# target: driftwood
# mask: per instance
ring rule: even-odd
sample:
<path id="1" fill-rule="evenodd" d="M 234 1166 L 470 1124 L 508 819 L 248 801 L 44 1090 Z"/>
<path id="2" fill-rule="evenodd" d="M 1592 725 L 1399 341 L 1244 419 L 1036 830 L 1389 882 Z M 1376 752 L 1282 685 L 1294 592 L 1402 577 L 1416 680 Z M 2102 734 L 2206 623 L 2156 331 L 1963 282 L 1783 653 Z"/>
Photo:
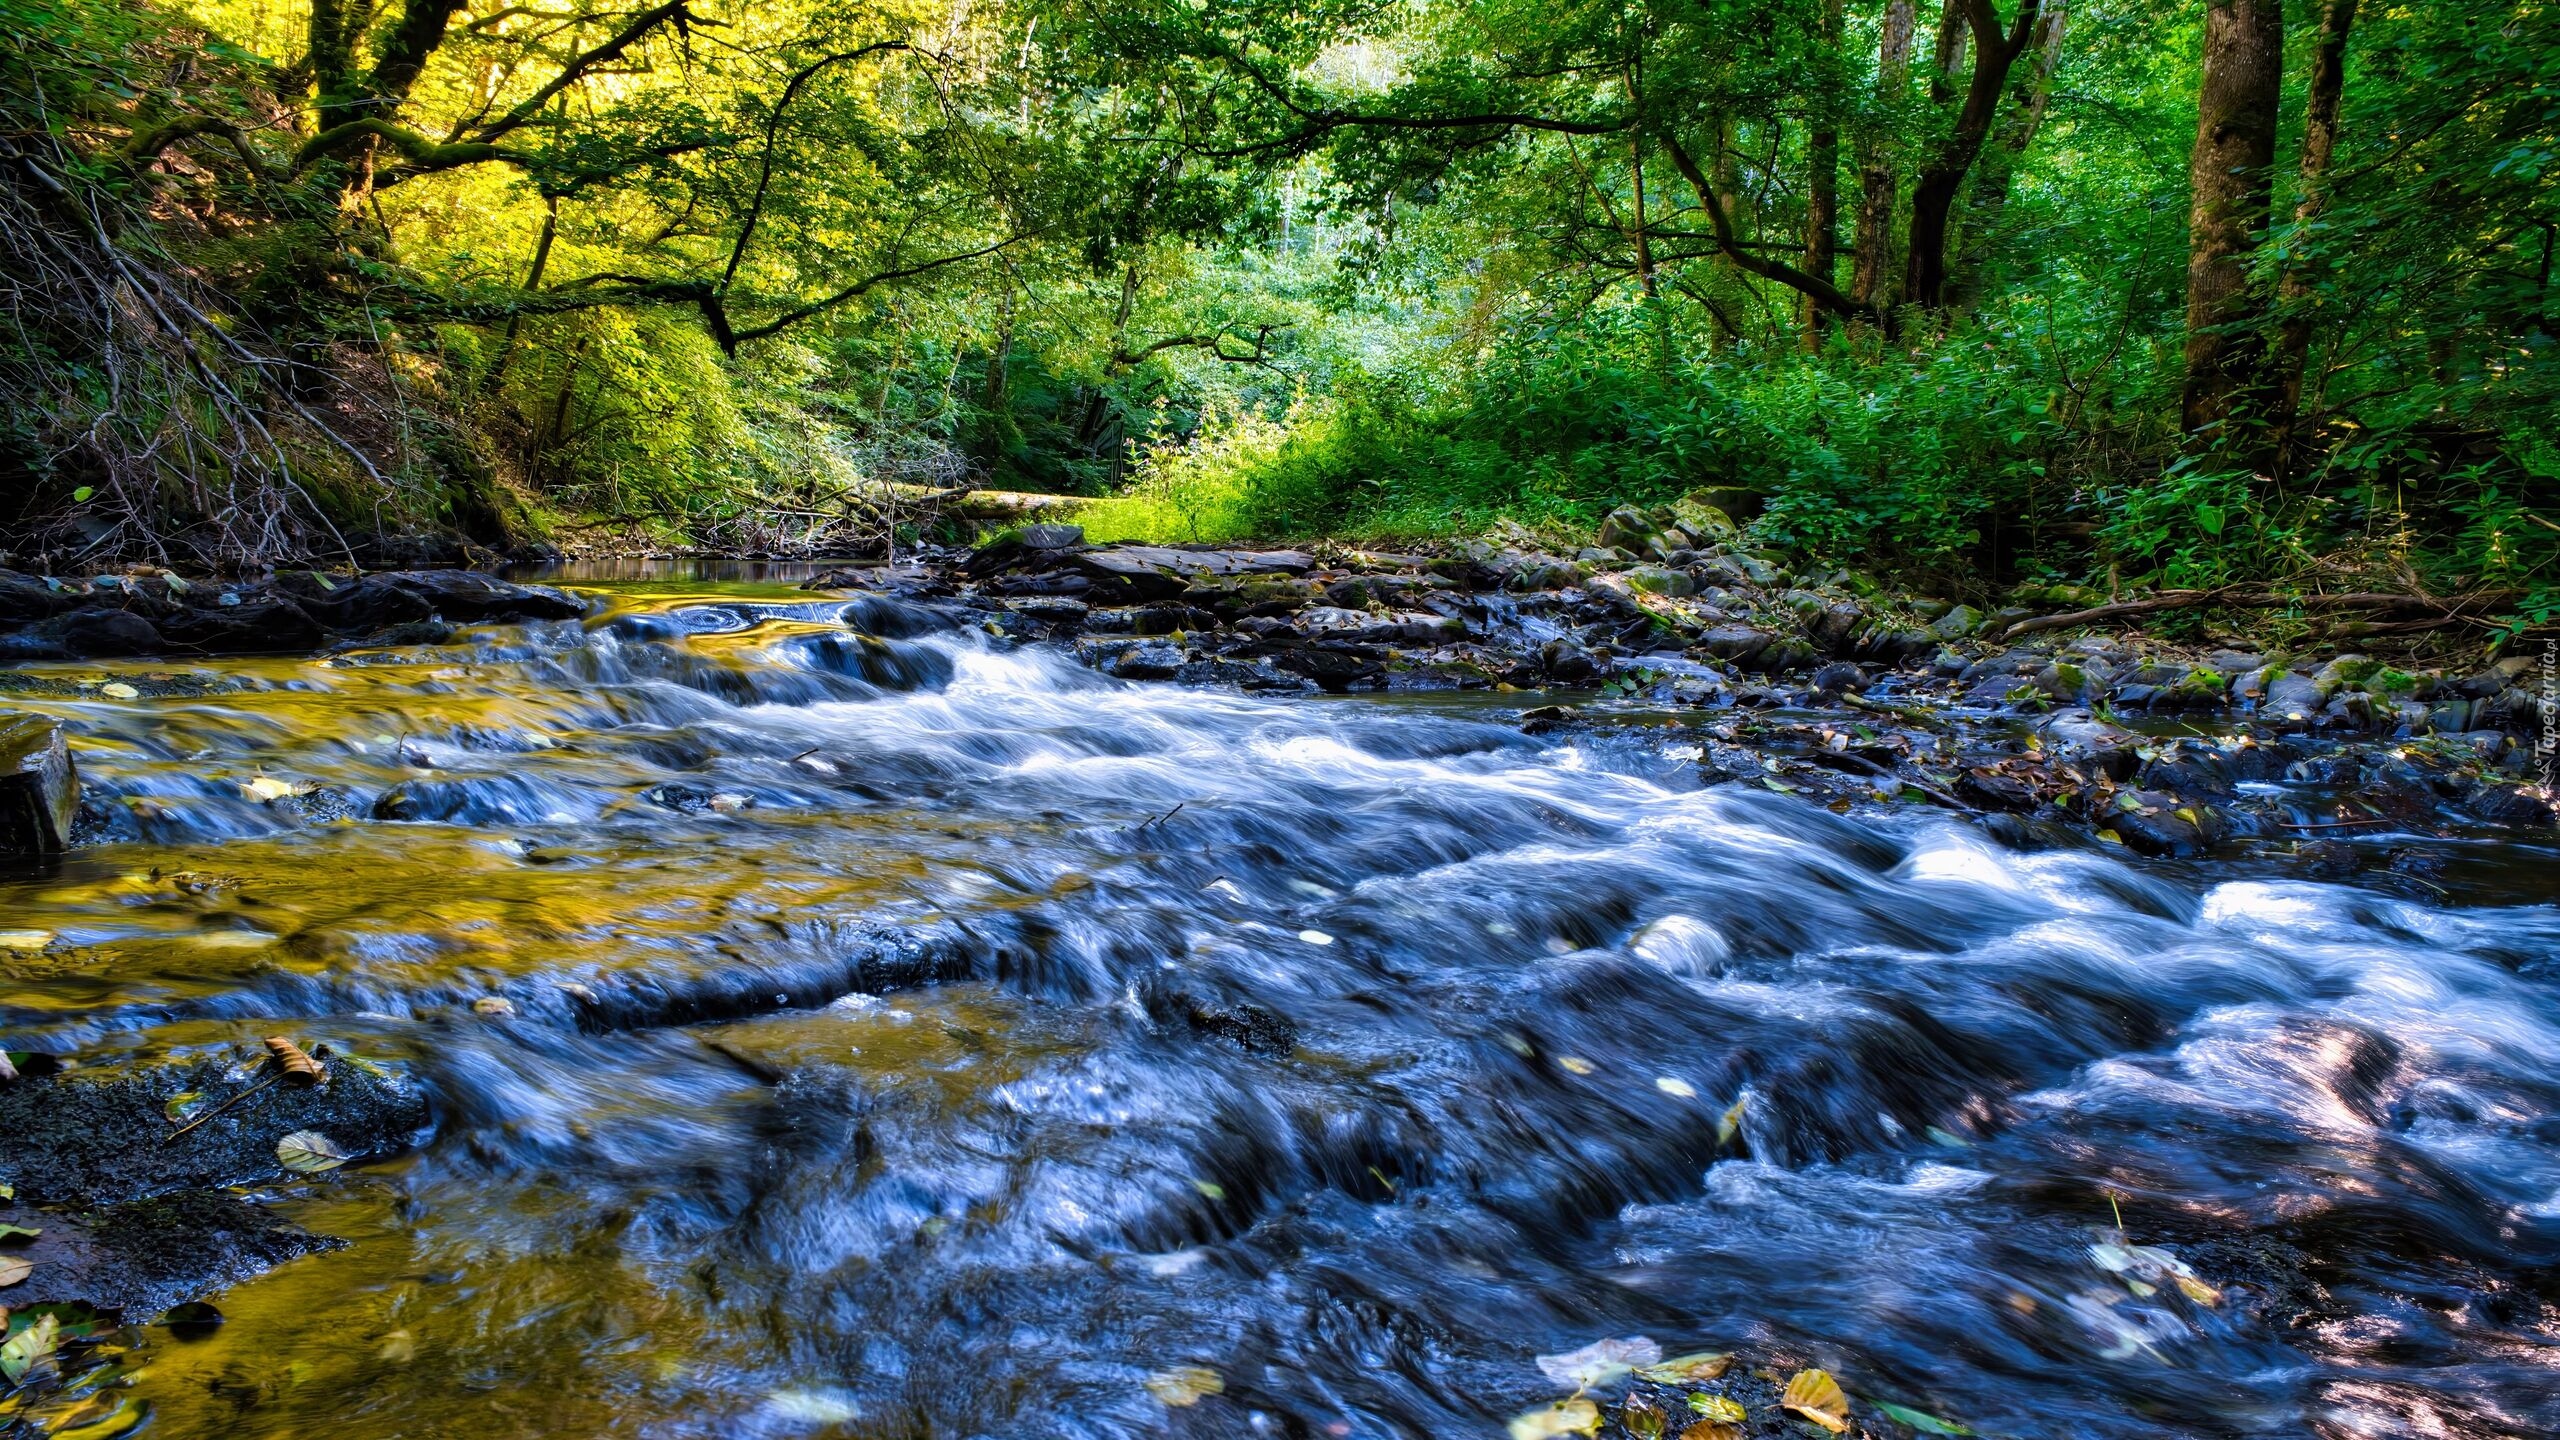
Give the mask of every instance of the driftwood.
<path id="1" fill-rule="evenodd" d="M 2415 594 L 2351 593 L 2298 595 L 2228 586 L 2212 589 L 2165 592 L 2140 600 L 2119 602 L 2071 612 L 2023 619 L 1986 638 L 2012 639 L 2037 632 L 2166 611 L 2216 605 L 2238 608 L 2326 610 L 2411 611 L 2432 612 L 2422 625 L 2413 624 L 2410 628 L 2426 628 L 2488 614 L 2516 603 L 2521 597 L 2515 592 L 2482 592 L 2445 601 Z"/>

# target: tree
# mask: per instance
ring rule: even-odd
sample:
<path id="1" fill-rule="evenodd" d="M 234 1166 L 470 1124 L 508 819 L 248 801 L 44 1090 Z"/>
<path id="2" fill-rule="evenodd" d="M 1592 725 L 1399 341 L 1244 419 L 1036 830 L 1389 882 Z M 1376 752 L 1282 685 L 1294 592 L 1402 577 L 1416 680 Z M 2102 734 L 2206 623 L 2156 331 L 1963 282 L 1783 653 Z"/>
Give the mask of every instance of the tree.
<path id="1" fill-rule="evenodd" d="M 2271 182 L 2282 88 L 2283 17 L 2279 0 L 2212 0 L 2207 9 L 2195 139 L 2190 166 L 2192 193 L 2181 421 L 2188 435 L 2248 453 L 2260 443 L 2238 433 L 2263 417 L 2252 408 L 2264 399 L 2265 349 L 2258 327 L 2263 312 L 2252 284 L 2251 262 L 2271 219 Z"/>

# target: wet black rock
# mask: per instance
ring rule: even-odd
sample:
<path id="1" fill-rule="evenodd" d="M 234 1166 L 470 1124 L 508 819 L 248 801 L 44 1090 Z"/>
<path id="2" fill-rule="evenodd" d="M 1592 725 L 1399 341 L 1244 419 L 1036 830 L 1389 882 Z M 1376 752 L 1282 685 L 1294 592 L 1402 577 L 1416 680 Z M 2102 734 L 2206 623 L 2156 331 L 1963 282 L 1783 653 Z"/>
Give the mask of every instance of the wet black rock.
<path id="1" fill-rule="evenodd" d="M 276 1143 L 296 1131 L 318 1131 L 351 1158 L 387 1154 L 406 1147 L 430 1122 L 424 1092 L 392 1071 L 341 1055 L 322 1056 L 329 1078 L 319 1086 L 270 1085 L 173 1141 L 169 1105 L 180 1096 L 196 1095 L 209 1110 L 271 1075 L 262 1050 L 243 1045 L 213 1054 L 166 1062 L 124 1062 L 82 1067 L 0 1088 L 0 1182 L 12 1185 L 23 1203 L 84 1205 L 113 1204 L 193 1189 L 269 1182 L 288 1174 L 276 1155 Z"/>
<path id="2" fill-rule="evenodd" d="M 295 825 L 315 825 L 355 820 L 368 814 L 372 806 L 361 793 L 344 784 L 323 784 L 298 793 L 280 796 L 266 802 L 268 810 Z"/>
<path id="3" fill-rule="evenodd" d="M 193 1190 L 80 1211 L 53 1210 L 34 1215 L 0 1214 L 0 1218 L 37 1225 L 42 1232 L 32 1243 L 11 1252 L 34 1265 L 29 1278 L 9 1291 L 12 1305 L 82 1302 L 123 1313 L 127 1321 L 146 1320 L 177 1304 L 201 1299 L 302 1255 L 343 1247 L 344 1241 L 308 1233 L 283 1221 L 256 1203 L 219 1191 Z"/>
<path id="4" fill-rule="evenodd" d="M 265 596 L 232 606 L 185 610 L 160 622 L 158 630 L 173 649 L 210 654 L 267 654 L 315 650 L 328 636 L 319 622 L 288 597 Z"/>
<path id="5" fill-rule="evenodd" d="M 7 570 L 0 570 L 0 624 L 22 624 L 48 618 L 69 607 L 71 601 L 38 578 Z"/>
<path id="6" fill-rule="evenodd" d="M 58 853 L 71 843 L 82 796 L 79 776 L 59 723 L 40 716 L 0 716 L 0 855 L 42 855 Z"/>
<path id="7" fill-rule="evenodd" d="M 141 615 L 122 609 L 85 609 L 48 622 L 42 633 L 71 657 L 120 658 L 160 653 L 166 646 L 165 638 L 153 623 Z"/>
<path id="8" fill-rule="evenodd" d="M 2555 827 L 2553 806 L 2531 790 L 2520 785 L 2489 783 L 2480 786 L 2469 798 L 2468 807 L 2473 814 L 2489 823 L 2523 828 L 2546 829 Z"/>
<path id="9" fill-rule="evenodd" d="M 2130 850 L 2153 856 L 2188 858 L 2203 854 L 2232 833 L 2228 819 L 2213 806 L 2159 791 L 2127 791 L 2121 793 L 2135 803 L 2129 808 L 2122 805 L 2104 821 Z"/>

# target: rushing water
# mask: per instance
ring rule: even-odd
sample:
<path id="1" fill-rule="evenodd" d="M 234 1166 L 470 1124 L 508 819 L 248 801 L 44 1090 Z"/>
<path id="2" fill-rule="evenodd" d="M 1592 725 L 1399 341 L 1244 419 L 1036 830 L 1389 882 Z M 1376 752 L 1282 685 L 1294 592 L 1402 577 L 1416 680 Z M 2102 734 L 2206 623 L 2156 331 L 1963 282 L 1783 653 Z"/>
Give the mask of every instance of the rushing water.
<path id="1" fill-rule="evenodd" d="M 2560 1433 L 2560 918 L 2546 905 L 2442 906 L 2235 870 L 2141 868 L 2088 849 L 2013 852 L 1931 814 L 1834 816 L 1777 794 L 1697 787 L 1670 734 L 1526 738 L 1483 704 L 1277 700 L 1116 683 L 893 601 L 814 602 L 777 584 L 624 584 L 593 621 L 466 632 L 452 646 L 298 661 L 48 668 L 34 678 L 134 680 L 140 699 L 75 690 L 33 703 L 72 722 L 91 787 L 128 815 L 127 836 L 0 889 L 8 925 L 56 932 L 48 964 L 1 969 L 0 1025 L 84 1058 L 181 1053 L 283 1030 L 412 1066 L 438 1117 L 421 1151 L 279 1190 L 301 1224 L 354 1241 L 231 1291 L 212 1339 L 155 1342 L 143 1383 L 158 1434 L 194 1436 L 1478 1436 L 1561 1392 L 1533 1359 L 1615 1336 L 1833 1368 L 1856 1397 L 1898 1400 L 2004 1436 L 2516 1435 Z M 297 826 L 242 787 L 342 785 L 406 818 Z M 2163 1246 L 2223 1291 L 2212 1304 L 2101 1267 L 2118 1208 L 2128 1243 Z M 1171 1409 L 1147 1381 L 1184 1365 L 1217 1371 L 1224 1393 Z"/>

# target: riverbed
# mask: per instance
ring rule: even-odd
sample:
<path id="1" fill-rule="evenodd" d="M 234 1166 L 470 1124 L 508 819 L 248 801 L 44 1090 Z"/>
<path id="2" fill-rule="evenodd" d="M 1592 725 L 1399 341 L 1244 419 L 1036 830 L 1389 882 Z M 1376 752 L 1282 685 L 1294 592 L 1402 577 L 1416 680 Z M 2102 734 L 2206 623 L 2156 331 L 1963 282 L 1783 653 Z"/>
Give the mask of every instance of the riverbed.
<path id="1" fill-rule="evenodd" d="M 1875 1401 L 2004 1437 L 2545 1435 L 2560 1426 L 2560 921 L 2548 851 L 2516 843 L 2457 846 L 2423 898 L 2214 862 L 2143 862 L 2097 842 L 2017 849 L 1926 805 L 1829 811 L 1772 790 L 1703 785 L 1677 726 L 1523 734 L 1520 696 L 1276 698 L 1110 679 L 917 602 L 813 597 L 777 579 L 600 583 L 598 614 L 323 657 L 23 666 L 9 702 L 66 720 L 93 800 L 92 844 L 1 885 L 0 982 L 9 1046 L 134 1067 L 292 1035 L 415 1084 L 432 1112 L 413 1149 L 260 1188 L 297 1225 L 348 1241 L 220 1293 L 220 1328 L 148 1339 L 132 1391 L 168 1436 L 1477 1436 L 1574 1391 L 1550 1361 L 1606 1340 L 1836 1374 L 1874 1434 L 1906 1434 Z"/>

